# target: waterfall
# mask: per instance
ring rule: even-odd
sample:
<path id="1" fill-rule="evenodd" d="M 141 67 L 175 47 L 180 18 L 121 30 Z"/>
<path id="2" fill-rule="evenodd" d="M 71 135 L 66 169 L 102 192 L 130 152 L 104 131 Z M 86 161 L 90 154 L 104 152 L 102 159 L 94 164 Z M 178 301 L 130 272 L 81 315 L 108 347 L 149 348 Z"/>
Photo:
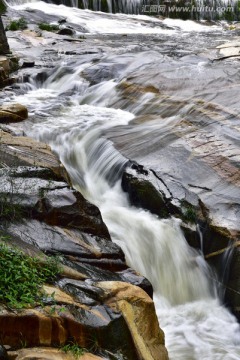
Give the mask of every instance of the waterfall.
<path id="1" fill-rule="evenodd" d="M 67 89 L 76 86 L 73 74 L 77 74 L 83 66 L 75 66 L 71 73 L 63 68 L 55 69 L 47 80 L 40 84 L 32 76 L 26 94 L 15 97 L 16 102 L 26 104 L 33 115 L 31 119 L 25 122 L 25 131 L 28 135 L 48 143 L 59 156 L 70 176 L 74 185 L 90 201 L 98 206 L 113 239 L 124 251 L 128 264 L 148 278 L 154 286 L 154 299 L 160 324 L 165 332 L 167 346 L 171 360 L 236 360 L 240 358 L 240 331 L 238 322 L 220 303 L 217 297 L 214 285 L 211 281 L 211 272 L 201 254 L 189 247 L 180 228 L 179 220 L 173 219 L 161 220 L 147 211 L 130 206 L 127 195 L 121 189 L 121 174 L 129 161 L 118 152 L 110 141 L 104 138 L 103 133 L 109 128 L 128 124 L 135 116 L 129 112 L 95 105 L 93 91 L 81 90 L 80 78 L 77 93 L 64 104 L 61 97 Z M 106 94 L 106 87 L 113 94 L 113 83 L 104 82 L 98 85 L 95 94 Z M 82 105 L 82 100 L 90 93 L 89 103 Z M 163 121 L 161 131 L 167 125 Z M 51 104 L 54 110 L 51 116 Z"/>
<path id="2" fill-rule="evenodd" d="M 225 19 L 228 20 L 238 20 L 239 16 L 239 2 L 236 0 L 197 0 L 191 3 L 187 3 L 183 0 L 174 0 L 170 2 L 162 0 L 86 0 L 45 0 L 46 2 L 58 4 L 63 4 L 67 6 L 76 7 L 82 9 L 87 9 L 95 11 L 101 11 L 111 13 L 141 14 L 146 15 L 161 15 L 167 17 L 200 20 L 198 19 L 217 20 Z M 11 6 L 34 2 L 39 0 L 4 0 L 6 4 Z"/>

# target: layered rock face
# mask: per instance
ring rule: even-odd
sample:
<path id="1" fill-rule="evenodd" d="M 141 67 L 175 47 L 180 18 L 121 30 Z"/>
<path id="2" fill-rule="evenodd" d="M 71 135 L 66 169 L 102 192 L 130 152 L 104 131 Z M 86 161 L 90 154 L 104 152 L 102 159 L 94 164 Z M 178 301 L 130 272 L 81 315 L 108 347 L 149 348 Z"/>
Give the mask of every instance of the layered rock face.
<path id="1" fill-rule="evenodd" d="M 40 359 L 73 359 L 72 355 L 63 353 L 60 348 L 67 343 L 72 342 L 96 355 L 85 353 L 82 359 L 147 359 L 168 359 L 163 332 L 160 330 L 152 298 L 152 288 L 148 281 L 126 266 L 124 255 L 121 249 L 111 241 L 109 233 L 98 209 L 69 186 L 67 173 L 48 146 L 25 137 L 17 137 L 1 130 L 0 155 L 1 162 L 0 177 L 0 213 L 2 234 L 8 235 L 8 246 L 16 246 L 29 256 L 61 255 L 61 273 L 55 286 L 44 285 L 45 299 L 42 305 L 14 312 L 1 304 L 0 323 L 1 344 L 9 346 L 9 356 L 20 360 L 33 358 Z M 17 351 L 24 344 L 29 348 Z"/>

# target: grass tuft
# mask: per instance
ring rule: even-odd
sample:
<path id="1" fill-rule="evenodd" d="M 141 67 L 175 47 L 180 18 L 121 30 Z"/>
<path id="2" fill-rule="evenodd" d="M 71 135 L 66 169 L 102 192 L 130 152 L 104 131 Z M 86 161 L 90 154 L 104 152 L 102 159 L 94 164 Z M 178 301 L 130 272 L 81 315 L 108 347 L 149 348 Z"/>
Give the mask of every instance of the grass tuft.
<path id="1" fill-rule="evenodd" d="M 76 343 L 70 342 L 72 343 L 67 344 L 63 346 L 59 349 L 66 353 L 70 353 L 74 355 L 74 357 L 78 358 L 83 355 L 86 351 L 85 349 L 81 347 Z"/>
<path id="2" fill-rule="evenodd" d="M 57 31 L 59 30 L 59 26 L 57 25 L 53 25 L 46 23 L 42 23 L 38 24 L 38 25 L 41 30 L 49 31 L 50 32 Z"/>
<path id="3" fill-rule="evenodd" d="M 19 30 L 23 30 L 27 28 L 28 27 L 27 24 L 26 20 L 22 17 L 17 20 L 13 20 L 9 25 L 10 26 L 7 26 L 6 30 L 16 31 Z"/>
<path id="4" fill-rule="evenodd" d="M 38 303 L 42 301 L 44 294 L 42 287 L 45 282 L 53 282 L 56 278 L 60 270 L 57 260 L 53 258 L 47 258 L 47 260 L 41 261 L 41 259 L 28 256 L 20 250 L 8 246 L 8 245 L 1 243 L 0 246 L 0 301 L 4 303 L 11 308 L 21 309 Z"/>

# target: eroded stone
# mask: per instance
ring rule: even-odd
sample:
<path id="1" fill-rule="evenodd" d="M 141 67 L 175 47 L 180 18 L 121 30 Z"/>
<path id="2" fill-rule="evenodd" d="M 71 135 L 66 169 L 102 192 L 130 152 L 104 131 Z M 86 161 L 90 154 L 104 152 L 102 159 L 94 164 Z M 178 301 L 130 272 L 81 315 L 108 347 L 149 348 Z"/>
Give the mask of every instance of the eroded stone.
<path id="1" fill-rule="evenodd" d="M 5 105 L 2 105 L 0 108 L 0 122 L 19 122 L 25 120 L 28 116 L 28 111 L 26 107 L 20 104 L 9 104 Z"/>

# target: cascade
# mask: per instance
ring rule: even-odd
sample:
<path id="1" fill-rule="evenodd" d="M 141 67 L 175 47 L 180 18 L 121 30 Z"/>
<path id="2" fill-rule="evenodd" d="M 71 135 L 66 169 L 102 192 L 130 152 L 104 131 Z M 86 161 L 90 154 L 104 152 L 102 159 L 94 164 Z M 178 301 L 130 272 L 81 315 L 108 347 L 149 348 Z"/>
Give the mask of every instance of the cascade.
<path id="1" fill-rule="evenodd" d="M 98 206 L 113 239 L 124 251 L 128 264 L 148 278 L 154 286 L 154 299 L 160 323 L 165 332 L 167 346 L 171 360 L 184 360 L 188 359 L 205 360 L 237 360 L 240 356 L 240 329 L 236 319 L 220 304 L 215 287 L 211 280 L 211 272 L 201 254 L 189 247 L 180 228 L 179 220 L 173 219 L 160 220 L 149 212 L 130 206 L 127 195 L 122 191 L 120 182 L 122 171 L 127 165 L 128 160 L 115 149 L 110 141 L 105 139 L 103 135 L 108 128 L 127 124 L 135 117 L 130 112 L 94 105 L 94 96 L 102 92 L 106 93 L 106 83 L 99 84 L 96 93 L 90 91 L 92 98 L 92 104 L 80 104 L 88 92 L 82 91 L 79 83 L 77 95 L 73 96 L 71 102 L 61 103 L 61 97 L 67 89 L 75 86 L 74 74 L 84 67 L 75 65 L 71 74 L 63 68 L 57 69 L 41 84 L 32 77 L 28 86 L 23 84 L 26 94 L 15 97 L 15 101 L 28 105 L 31 112 L 35 111 L 36 115 L 26 123 L 25 132 L 30 136 L 48 143 L 59 156 L 70 176 L 75 187 L 90 201 Z M 40 115 L 46 105 L 49 110 L 54 103 L 58 103 L 58 116 L 56 112 Z M 162 132 L 167 124 L 162 123 Z M 109 84 L 109 90 L 113 87 Z"/>
<path id="2" fill-rule="evenodd" d="M 127 65 L 120 75 L 116 74 L 109 80 L 90 85 L 81 74 L 89 66 L 93 65 L 90 59 L 80 64 L 73 60 L 68 66 L 61 65 L 49 71 L 45 81 L 39 82 L 33 75 L 27 84 L 18 84 L 23 92 L 10 100 L 28 106 L 30 117 L 22 126 L 26 134 L 49 144 L 58 155 L 65 166 L 75 187 L 91 202 L 99 207 L 113 239 L 124 250 L 128 264 L 147 277 L 154 285 L 154 299 L 160 324 L 165 333 L 167 346 L 171 360 L 236 360 L 240 358 L 240 331 L 238 322 L 221 303 L 211 279 L 211 272 L 201 254 L 189 247 L 180 228 L 179 220 L 173 218 L 162 220 L 148 212 L 130 205 L 127 196 L 121 189 L 121 173 L 127 165 L 128 160 L 116 150 L 111 142 L 104 137 L 105 132 L 111 128 L 117 132 L 119 127 L 128 125 L 134 118 L 134 109 L 128 111 L 112 108 L 109 99 L 114 97 L 117 85 L 125 78 L 127 73 L 140 68 L 143 60 L 147 61 L 146 52 L 140 52 L 135 63 L 129 65 L 129 56 L 124 60 Z M 170 114 L 151 128 L 151 123 L 138 124 L 138 133 L 146 137 L 146 133 L 156 132 L 162 134 L 169 132 L 169 122 L 179 120 L 176 116 Z M 81 15 L 87 13 L 88 21 L 96 22 L 95 13 L 74 9 L 45 4 L 47 11 L 64 16 L 68 13 L 70 18 L 80 22 Z M 104 17 L 101 25 L 103 30 L 107 18 L 111 17 L 112 25 L 111 30 L 120 25 L 126 28 L 137 22 L 136 17 L 116 15 L 97 14 Z M 179 64 L 167 58 L 169 80 L 178 80 L 180 75 Z M 153 67 L 156 63 L 154 53 L 148 50 L 148 54 Z M 193 74 L 199 74 L 193 71 L 200 68 L 194 62 L 190 69 Z M 181 66 L 181 71 L 189 71 L 189 67 Z M 147 27 L 139 26 L 143 34 Z M 106 62 L 112 56 L 103 55 Z M 141 107 L 146 106 L 141 97 Z M 198 78 L 191 77 L 199 84 Z M 181 79 L 174 83 L 179 86 Z M 163 61 L 160 66 L 167 66 Z M 215 75 L 214 84 L 218 81 Z M 210 63 L 211 71 L 215 71 Z M 194 101 L 190 106 L 195 107 Z"/>
<path id="3" fill-rule="evenodd" d="M 183 1 L 145 0 L 52 0 L 44 0 L 47 2 L 58 4 L 63 4 L 67 6 L 96 11 L 101 11 L 111 13 L 141 14 L 146 15 L 161 15 L 169 17 L 178 18 L 189 19 L 189 18 L 198 20 L 201 19 L 208 19 L 206 20 L 218 19 L 237 20 L 239 13 L 238 4 L 237 0 L 197 0 L 192 4 L 187 3 L 183 0 Z M 33 2 L 37 2 L 37 0 L 3 0 L 9 5 L 19 5 Z M 163 4 L 163 8 L 159 6 Z"/>

